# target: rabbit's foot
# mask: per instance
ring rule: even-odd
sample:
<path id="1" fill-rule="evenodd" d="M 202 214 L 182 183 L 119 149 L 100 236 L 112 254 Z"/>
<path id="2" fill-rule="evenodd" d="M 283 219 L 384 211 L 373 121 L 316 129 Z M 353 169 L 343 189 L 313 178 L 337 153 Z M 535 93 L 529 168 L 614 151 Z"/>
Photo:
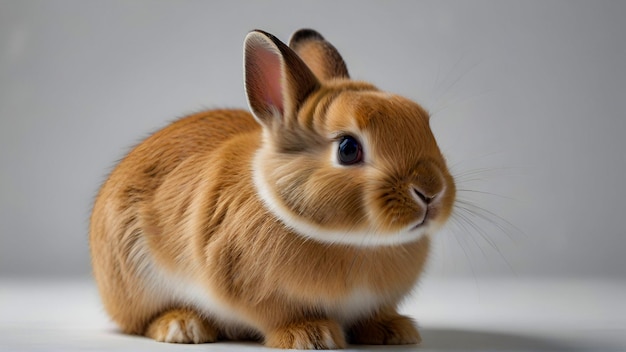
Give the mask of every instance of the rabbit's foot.
<path id="1" fill-rule="evenodd" d="M 208 321 L 202 318 L 192 310 L 180 309 L 173 309 L 165 312 L 152 321 L 148 327 L 145 334 L 146 336 L 161 342 L 178 343 L 199 343 L 216 342 L 218 335 L 218 330 Z"/>
<path id="2" fill-rule="evenodd" d="M 356 324 L 348 332 L 350 342 L 355 344 L 386 345 L 417 344 L 421 342 L 421 337 L 412 319 L 397 314 L 378 316 L 360 322 Z"/>
<path id="3" fill-rule="evenodd" d="M 270 347 L 288 349 L 338 349 L 346 347 L 345 337 L 341 328 L 338 323 L 330 320 L 319 320 L 317 321 L 310 321 L 295 323 L 275 330 L 267 334 L 265 342 L 266 346 Z"/>

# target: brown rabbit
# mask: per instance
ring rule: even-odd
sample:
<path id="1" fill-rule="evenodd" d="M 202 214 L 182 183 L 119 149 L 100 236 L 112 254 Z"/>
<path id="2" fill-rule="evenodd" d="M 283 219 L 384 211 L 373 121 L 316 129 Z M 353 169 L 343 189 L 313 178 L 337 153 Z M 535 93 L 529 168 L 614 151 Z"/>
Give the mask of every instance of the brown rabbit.
<path id="1" fill-rule="evenodd" d="M 186 343 L 213 342 L 220 339 L 258 339 L 271 347 L 305 349 L 345 348 L 347 342 L 362 344 L 412 344 L 421 341 L 413 320 L 397 313 L 398 303 L 410 292 L 422 271 L 429 249 L 429 236 L 448 219 L 455 196 L 455 186 L 429 126 L 429 114 L 413 101 L 378 90 L 371 84 L 350 80 L 343 60 L 334 47 L 314 30 L 300 30 L 293 35 L 289 47 L 268 33 L 253 30 L 245 39 L 245 87 L 252 114 L 242 110 L 213 110 L 191 115 L 175 122 L 143 141 L 120 162 L 98 193 L 91 219 L 90 240 L 94 274 L 107 312 L 125 333 L 146 335 L 160 341 Z"/>

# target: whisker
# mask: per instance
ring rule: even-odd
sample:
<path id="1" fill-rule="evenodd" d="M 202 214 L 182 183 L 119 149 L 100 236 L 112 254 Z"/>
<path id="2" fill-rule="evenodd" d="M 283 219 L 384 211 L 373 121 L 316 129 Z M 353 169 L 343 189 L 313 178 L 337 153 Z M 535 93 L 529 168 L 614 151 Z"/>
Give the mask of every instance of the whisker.
<path id="1" fill-rule="evenodd" d="M 470 219 L 467 214 L 459 213 L 461 212 L 456 212 L 454 215 L 465 221 L 466 225 L 467 224 L 477 233 L 482 237 L 484 241 L 488 243 L 492 248 L 497 249 L 498 249 L 497 245 L 490 237 L 486 235 L 485 231 L 483 230 Z M 457 208 L 454 210 L 461 211 L 468 211 L 465 209 L 461 208 Z"/>
<path id="2" fill-rule="evenodd" d="M 447 102 L 444 100 L 447 94 L 465 77 L 473 71 L 477 67 L 482 63 L 477 61 L 462 73 L 455 79 L 450 83 L 443 90 L 439 95 L 435 103 L 435 112 L 431 115 L 435 115 L 449 106 L 450 106 L 450 102 Z M 449 78 L 451 73 L 453 72 L 463 59 L 463 57 L 460 57 L 448 72 L 442 81 L 445 82 Z M 446 104 L 441 107 L 442 102 Z M 454 98 L 454 93 L 451 97 Z"/>
<path id="3" fill-rule="evenodd" d="M 444 82 L 448 79 L 450 75 L 456 68 L 459 65 L 463 58 L 464 57 L 460 56 L 453 65 L 450 70 L 449 69 L 442 80 L 442 82 Z M 445 90 L 439 95 L 438 100 L 440 100 L 446 92 L 447 94 L 447 90 Z"/>
<path id="4" fill-rule="evenodd" d="M 494 241 L 488 236 L 487 232 L 478 226 L 469 216 L 478 216 L 470 210 L 462 207 L 456 207 L 455 210 L 467 212 L 464 215 L 460 212 L 455 212 L 452 216 L 458 216 L 459 219 L 461 219 L 468 225 L 487 243 L 497 252 L 500 257 L 506 264 L 513 273 L 517 273 L 510 263 L 504 255 L 502 251 L 495 241 Z M 491 221 L 487 218 L 478 217 L 487 221 Z M 469 231 L 470 236 L 471 238 L 472 231 Z"/>
<path id="5" fill-rule="evenodd" d="M 449 168 L 457 181 L 462 181 L 463 177 L 481 175 L 488 176 L 492 176 L 490 175 L 496 172 L 516 169 L 518 168 L 513 167 L 499 167 L 481 168 L 477 168 L 464 171 L 458 172 L 454 169 L 459 166 L 454 166 L 454 165 Z"/>
<path id="6" fill-rule="evenodd" d="M 465 200 L 461 199 L 457 199 L 457 204 L 459 207 L 468 211 L 474 215 L 479 217 L 497 227 L 508 236 L 511 240 L 515 242 L 515 240 L 510 234 L 512 228 L 516 233 L 525 236 L 525 233 L 520 229 L 509 221 L 493 212 L 470 201 Z"/>
<path id="7" fill-rule="evenodd" d="M 515 200 L 514 198 L 505 196 L 498 194 L 490 192 L 477 190 L 465 189 L 461 189 L 457 188 L 456 191 L 459 192 L 463 192 L 474 193 L 492 196 L 502 198 L 509 200 Z"/>
<path id="8" fill-rule="evenodd" d="M 461 55 L 447 72 L 441 81 L 442 83 L 446 82 L 452 73 L 461 62 L 464 59 Z M 454 84 L 450 85 L 448 85 L 448 87 L 442 90 L 440 94 L 439 93 L 436 99 L 437 99 L 435 103 L 436 105 L 435 106 L 441 102 L 444 97 L 452 87 Z M 454 82 L 454 83 L 458 82 L 458 78 Z M 439 85 L 436 86 L 439 87 Z"/>
<path id="9" fill-rule="evenodd" d="M 477 99 L 483 98 L 483 97 L 487 96 L 495 91 L 495 89 L 488 89 L 477 94 L 466 98 L 458 98 L 447 102 L 447 104 L 438 109 L 431 112 L 430 117 L 434 117 L 438 115 L 444 111 L 453 107 L 456 105 L 461 105 Z"/>
<path id="10" fill-rule="evenodd" d="M 437 63 L 437 70 L 435 79 L 430 91 L 433 92 L 437 89 L 439 80 L 439 76 L 441 67 L 441 64 L 439 60 Z"/>
<path id="11" fill-rule="evenodd" d="M 465 158 L 454 163 L 451 167 L 452 169 L 464 164 L 470 163 L 471 164 L 475 164 L 476 161 L 497 155 L 501 155 L 504 154 L 500 151 L 495 151 L 488 153 L 469 158 Z"/>
<path id="12" fill-rule="evenodd" d="M 455 79 L 452 83 L 448 85 L 448 87 L 444 90 L 444 94 L 445 93 L 449 91 L 462 79 L 470 73 L 477 67 L 482 63 L 480 62 L 476 62 Z M 458 60 L 454 67 L 452 68 L 454 69 L 458 63 L 462 60 Z"/>
<path id="13" fill-rule="evenodd" d="M 463 231 L 466 237 L 471 237 L 465 241 L 475 246 L 486 259 L 493 252 L 498 255 L 494 258 L 507 266 L 511 273 L 518 274 L 506 257 L 502 249 L 502 243 L 498 240 L 508 238 L 513 244 L 519 241 L 519 234 L 525 235 L 523 231 L 512 223 L 487 207 L 479 205 L 483 203 L 479 200 L 492 200 L 492 209 L 498 209 L 493 207 L 493 202 L 498 200 L 517 201 L 516 198 L 492 192 L 493 188 L 488 188 L 491 181 L 501 179 L 503 174 L 519 173 L 520 167 L 508 166 L 490 167 L 483 159 L 495 157 L 499 158 L 504 155 L 501 151 L 497 151 L 473 158 L 467 158 L 451 164 L 449 168 L 455 179 L 457 196 L 450 219 L 455 226 L 453 227 L 455 240 L 459 243 L 459 231 Z M 475 248 L 462 248 L 466 256 L 469 250 L 476 252 Z M 469 169 L 465 166 L 470 164 L 477 167 Z M 503 232 L 506 238 L 498 233 Z M 476 184 L 482 187 L 475 188 Z"/>
<path id="14" fill-rule="evenodd" d="M 456 233 L 452 231 L 452 236 L 462 250 L 467 261 L 471 272 L 474 279 L 476 282 L 476 275 L 474 267 L 468 253 L 463 245 L 459 240 Z"/>
<path id="15" fill-rule="evenodd" d="M 465 234 L 466 233 L 471 233 L 471 229 L 470 231 L 465 225 L 465 223 L 469 223 L 468 219 L 464 219 L 464 221 L 462 221 L 456 217 L 454 217 L 450 220 L 453 220 L 456 224 L 458 228 L 462 228 Z M 474 237 L 470 235 L 469 237 L 471 238 L 474 243 L 479 249 L 483 255 L 483 257 L 488 258 L 487 254 L 486 253 L 483 248 L 479 244 Z M 455 215 L 459 216 L 459 213 Z"/>

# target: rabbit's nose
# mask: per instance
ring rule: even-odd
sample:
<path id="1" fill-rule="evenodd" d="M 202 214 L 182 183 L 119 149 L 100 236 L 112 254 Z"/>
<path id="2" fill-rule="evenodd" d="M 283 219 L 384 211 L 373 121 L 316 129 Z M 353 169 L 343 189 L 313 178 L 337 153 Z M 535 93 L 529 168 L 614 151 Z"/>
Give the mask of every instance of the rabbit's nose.
<path id="1" fill-rule="evenodd" d="M 437 193 L 428 193 L 414 185 L 411 187 L 414 198 L 419 202 L 421 201 L 424 205 L 428 205 L 429 204 L 436 199 L 439 194 Z"/>

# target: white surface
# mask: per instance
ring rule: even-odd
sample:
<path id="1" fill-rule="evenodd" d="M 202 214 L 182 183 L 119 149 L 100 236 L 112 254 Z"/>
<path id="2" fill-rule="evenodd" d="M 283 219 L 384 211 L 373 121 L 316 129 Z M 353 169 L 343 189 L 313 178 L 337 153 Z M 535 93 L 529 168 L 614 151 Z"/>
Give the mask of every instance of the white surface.
<path id="1" fill-rule="evenodd" d="M 379 347 L 373 346 L 351 346 L 352 349 L 403 351 L 407 350 L 434 351 L 452 350 L 499 351 L 551 351 L 555 350 L 626 351 L 626 282 L 596 281 L 480 280 L 444 280 L 427 278 L 422 282 L 415 295 L 406 302 L 403 311 L 419 320 L 423 339 L 422 346 Z M 0 351 L 219 351 L 256 350 L 261 348 L 260 344 L 231 342 L 206 345 L 178 345 L 158 343 L 146 338 L 123 335 L 117 332 L 102 310 L 94 284 L 89 281 L 44 281 L 4 280 L 0 282 Z"/>

